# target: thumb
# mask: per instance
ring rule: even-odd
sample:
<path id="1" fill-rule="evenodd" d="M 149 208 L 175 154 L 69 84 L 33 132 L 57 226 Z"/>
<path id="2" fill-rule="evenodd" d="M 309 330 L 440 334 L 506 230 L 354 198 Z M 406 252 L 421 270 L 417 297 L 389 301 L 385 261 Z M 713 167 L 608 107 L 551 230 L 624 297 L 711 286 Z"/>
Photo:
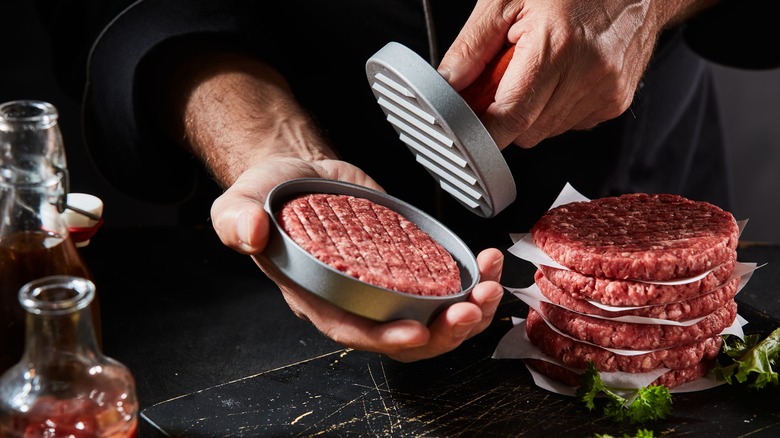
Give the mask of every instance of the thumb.
<path id="1" fill-rule="evenodd" d="M 257 254 L 265 248 L 268 240 L 270 221 L 269 217 L 262 204 L 259 200 L 241 192 L 240 188 L 234 185 L 228 189 L 212 203 L 211 213 L 212 225 L 223 244 L 239 252 L 247 254 Z"/>
<path id="2" fill-rule="evenodd" d="M 510 23 L 505 20 L 498 18 L 502 14 L 489 2 L 478 2 L 476 7 L 453 43 L 442 58 L 437 70 L 450 84 L 457 91 L 461 91 L 477 79 L 485 69 L 499 54 L 505 47 Z"/>

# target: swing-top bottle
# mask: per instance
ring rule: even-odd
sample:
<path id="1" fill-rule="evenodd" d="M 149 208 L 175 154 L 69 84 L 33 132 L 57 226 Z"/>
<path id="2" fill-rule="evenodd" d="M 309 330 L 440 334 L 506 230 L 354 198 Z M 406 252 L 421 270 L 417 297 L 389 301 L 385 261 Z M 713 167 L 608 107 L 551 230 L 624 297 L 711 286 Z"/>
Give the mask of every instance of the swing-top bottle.
<path id="1" fill-rule="evenodd" d="M 16 363 L 22 355 L 24 340 L 24 312 L 18 301 L 17 295 L 21 287 L 32 280 L 53 275 L 70 275 L 93 279 L 71 237 L 64 218 L 68 188 L 68 176 L 65 152 L 58 122 L 58 110 L 47 102 L 28 100 L 0 103 L 0 374 Z M 98 300 L 94 300 L 91 306 L 94 324 L 99 344 L 101 337 Z"/>

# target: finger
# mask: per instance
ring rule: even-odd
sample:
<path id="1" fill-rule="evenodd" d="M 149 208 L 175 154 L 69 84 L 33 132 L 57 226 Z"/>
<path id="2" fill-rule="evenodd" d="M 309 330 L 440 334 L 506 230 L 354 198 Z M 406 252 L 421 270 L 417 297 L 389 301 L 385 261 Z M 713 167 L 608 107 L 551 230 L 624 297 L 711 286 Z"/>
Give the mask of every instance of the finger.
<path id="1" fill-rule="evenodd" d="M 255 256 L 255 261 L 272 280 L 279 285 L 290 308 L 299 318 L 309 321 L 323 334 L 343 346 L 363 351 L 368 351 L 392 355 L 400 352 L 414 349 L 426 345 L 429 339 L 429 330 L 424 324 L 413 320 L 402 320 L 382 323 L 367 319 L 339 308 L 324 299 L 297 286 L 287 278 L 263 256 Z"/>
<path id="2" fill-rule="evenodd" d="M 515 144 L 524 148 L 529 148 L 548 138 L 553 137 L 569 130 L 578 122 L 593 112 L 592 87 L 588 85 L 585 78 L 562 74 L 558 83 L 552 94 L 536 120 L 526 131 L 521 133 L 514 141 Z"/>
<path id="3" fill-rule="evenodd" d="M 502 273 L 504 257 L 503 253 L 495 248 L 489 248 L 480 252 L 477 257 L 477 261 L 481 276 L 480 281 L 471 292 L 468 303 L 457 303 L 448 308 L 432 322 L 429 327 L 430 338 L 426 343 L 419 346 L 413 346 L 408 340 L 405 346 L 397 343 L 393 347 L 403 347 L 395 353 L 389 353 L 388 356 L 396 360 L 406 362 L 419 360 L 436 356 L 457 348 L 464 340 L 481 332 L 489 325 L 503 296 L 503 288 L 498 282 Z M 397 333 L 393 336 L 399 337 L 402 335 Z"/>
<path id="4" fill-rule="evenodd" d="M 528 57 L 529 50 L 521 45 L 520 41 L 514 50 L 515 54 L 508 66 L 505 74 L 497 89 L 494 103 L 489 106 L 481 119 L 498 146 L 502 149 L 513 142 L 521 134 L 532 128 L 552 97 L 558 85 L 560 77 L 556 71 L 542 64 L 539 57 Z M 521 145 L 531 147 L 535 144 Z"/>
<path id="5" fill-rule="evenodd" d="M 584 96 L 570 95 L 560 92 L 556 92 L 543 110 L 534 124 L 515 138 L 512 143 L 523 148 L 531 148 L 548 138 L 554 137 L 570 130 L 584 118 L 592 114 L 594 110 L 586 104 Z"/>
<path id="6" fill-rule="evenodd" d="M 470 336 L 474 328 L 482 322 L 482 310 L 476 305 L 469 302 L 460 302 L 452 305 L 444 310 L 428 327 L 430 335 L 429 339 L 424 345 L 386 354 L 393 359 L 402 362 L 410 362 L 435 357 L 455 349 L 466 339 Z"/>
<path id="7" fill-rule="evenodd" d="M 496 57 L 506 44 L 508 31 L 512 23 L 510 17 L 516 16 L 519 6 L 515 4 L 500 4 L 506 2 L 478 2 L 460 33 L 445 54 L 437 69 L 456 91 L 460 91 L 476 80 L 490 62 Z"/>
<path id="8" fill-rule="evenodd" d="M 591 66 L 576 77 L 561 77 L 560 83 L 535 121 L 528 129 L 517 136 L 512 143 L 525 148 L 530 148 L 547 138 L 553 137 L 573 129 L 583 130 L 590 129 L 603 122 L 619 116 L 627 109 L 633 98 L 633 90 L 620 82 L 618 76 L 601 66 Z"/>
<path id="9" fill-rule="evenodd" d="M 480 333 L 489 326 L 503 297 L 503 288 L 498 282 L 492 281 L 480 282 L 472 292 L 468 302 L 454 304 L 448 308 L 429 325 L 430 340 L 418 347 L 411 347 L 411 343 L 407 343 L 406 349 L 402 349 L 395 353 L 389 353 L 388 356 L 398 361 L 409 362 L 434 357 L 451 351 L 458 347 L 467 339 Z"/>
<path id="10" fill-rule="evenodd" d="M 495 248 L 489 248 L 484 250 L 483 250 L 478 254 L 476 259 L 480 274 L 480 281 L 499 281 L 502 273 L 504 258 L 503 252 Z"/>
<path id="11" fill-rule="evenodd" d="M 594 105 L 592 95 L 585 95 L 574 105 L 572 105 L 573 110 L 566 116 L 566 120 L 561 123 L 558 127 L 554 129 L 548 137 L 552 137 L 571 130 L 589 130 L 604 122 L 620 116 L 629 108 L 633 98 L 633 94 L 620 96 L 614 94 L 609 97 L 604 98 Z"/>
<path id="12" fill-rule="evenodd" d="M 493 281 L 479 283 L 473 290 L 470 296 L 469 301 L 479 307 L 482 314 L 481 320 L 471 328 L 467 337 L 471 337 L 480 333 L 488 327 L 492 321 L 496 313 L 498 307 L 504 295 L 504 291 L 503 287 L 500 283 Z"/>
<path id="13" fill-rule="evenodd" d="M 432 357 L 441 353 L 437 350 L 431 353 L 423 353 L 428 349 L 431 333 L 428 327 L 417 321 L 407 319 L 381 323 L 364 318 L 344 311 L 322 300 L 313 309 L 312 302 L 307 303 L 307 316 L 318 329 L 325 335 L 341 345 L 358 350 L 379 353 L 400 361 L 407 362 Z M 320 301 L 319 296 L 314 298 Z"/>
<path id="14" fill-rule="evenodd" d="M 603 122 L 618 117 L 628 110 L 633 100 L 633 95 L 628 95 L 622 103 L 616 104 L 613 106 L 601 108 L 584 117 L 576 123 L 574 125 L 572 129 L 581 130 L 591 129 Z"/>
<path id="15" fill-rule="evenodd" d="M 469 302 L 476 305 L 481 310 L 481 318 L 479 322 L 471 327 L 467 337 L 473 336 L 479 333 L 489 326 L 503 297 L 503 286 L 499 283 L 502 273 L 504 258 L 503 252 L 495 248 L 489 248 L 480 252 L 477 257 L 477 261 L 480 272 L 480 282 L 474 288 L 469 297 Z"/>
<path id="16" fill-rule="evenodd" d="M 266 247 L 269 231 L 269 218 L 260 201 L 241 192 L 239 188 L 234 185 L 217 198 L 212 205 L 211 212 L 212 225 L 223 244 L 239 252 L 247 254 L 255 254 L 261 252 Z"/>

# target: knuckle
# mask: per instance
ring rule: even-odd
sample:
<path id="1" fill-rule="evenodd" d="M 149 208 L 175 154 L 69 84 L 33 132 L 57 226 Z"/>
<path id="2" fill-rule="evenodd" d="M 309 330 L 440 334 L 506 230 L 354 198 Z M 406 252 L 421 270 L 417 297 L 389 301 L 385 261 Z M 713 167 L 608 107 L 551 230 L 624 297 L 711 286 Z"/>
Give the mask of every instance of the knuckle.
<path id="1" fill-rule="evenodd" d="M 530 132 L 526 132 L 515 138 L 516 139 L 512 142 L 516 145 L 524 149 L 529 149 L 537 145 L 544 138 L 536 134 Z"/>

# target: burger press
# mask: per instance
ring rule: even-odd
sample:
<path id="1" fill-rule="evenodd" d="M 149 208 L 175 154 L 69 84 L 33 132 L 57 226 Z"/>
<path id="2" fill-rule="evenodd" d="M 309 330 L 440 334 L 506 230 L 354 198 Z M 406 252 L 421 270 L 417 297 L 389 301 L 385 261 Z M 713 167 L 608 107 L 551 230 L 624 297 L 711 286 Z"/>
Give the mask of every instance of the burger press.
<path id="1" fill-rule="evenodd" d="M 425 167 L 443 189 L 473 213 L 486 218 L 493 217 L 514 201 L 516 194 L 516 187 L 510 170 L 500 150 L 472 108 L 431 65 L 412 50 L 396 42 L 390 42 L 372 56 L 366 63 L 366 71 L 369 83 L 378 103 L 402 141 L 416 157 L 416 161 Z M 485 97 L 492 99 L 495 89 L 491 95 Z"/>
<path id="2" fill-rule="evenodd" d="M 352 313 L 378 321 L 389 321 L 399 319 L 413 319 L 427 325 L 442 310 L 452 304 L 467 300 L 471 291 L 479 280 L 479 272 L 475 257 L 469 248 L 458 236 L 432 217 L 411 205 L 389 195 L 357 185 L 339 181 L 317 178 L 302 178 L 281 183 L 270 191 L 266 200 L 265 208 L 272 222 L 268 244 L 263 252 L 279 271 L 301 287 Z M 313 193 L 323 193 L 347 195 L 363 198 L 399 213 L 429 235 L 452 255 L 460 270 L 461 292 L 443 296 L 424 296 L 390 290 L 367 283 L 338 270 L 316 258 L 292 240 L 283 229 L 278 221 L 279 214 L 285 202 L 298 196 Z"/>

